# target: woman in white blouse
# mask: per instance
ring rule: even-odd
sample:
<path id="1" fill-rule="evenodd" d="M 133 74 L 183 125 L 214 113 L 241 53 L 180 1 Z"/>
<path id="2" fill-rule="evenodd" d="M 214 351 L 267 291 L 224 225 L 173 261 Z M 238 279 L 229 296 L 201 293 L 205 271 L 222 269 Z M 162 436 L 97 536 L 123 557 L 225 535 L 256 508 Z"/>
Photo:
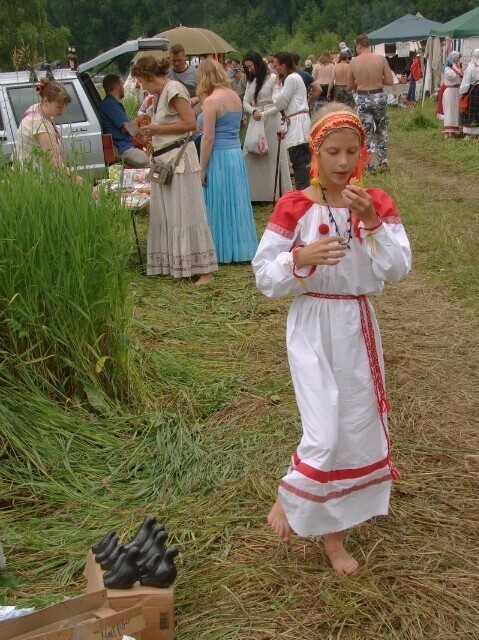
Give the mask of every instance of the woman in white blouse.
<path id="1" fill-rule="evenodd" d="M 251 201 L 256 202 L 272 202 L 274 195 L 276 165 L 278 157 L 278 144 L 280 145 L 279 150 L 278 184 L 276 190 L 276 195 L 287 192 L 292 191 L 292 185 L 289 170 L 288 156 L 284 140 L 280 140 L 277 135 L 281 130 L 281 116 L 279 111 L 274 105 L 272 97 L 276 76 L 271 73 L 259 53 L 250 50 L 243 58 L 243 64 L 247 80 L 247 85 L 243 105 L 244 111 L 250 115 L 249 128 L 254 120 L 263 120 L 269 151 L 266 155 L 256 155 L 245 151 L 244 156 L 251 193 Z"/>
<path id="2" fill-rule="evenodd" d="M 53 167 L 73 175 L 72 170 L 65 163 L 65 155 L 61 129 L 55 125 L 54 118 L 61 116 L 64 110 L 71 101 L 71 97 L 63 85 L 44 77 L 36 88 L 39 98 L 39 102 L 33 105 L 24 113 L 18 128 L 16 154 L 21 165 L 32 161 L 34 167 L 41 167 L 44 161 L 49 162 Z M 75 181 L 81 183 L 83 178 L 75 173 Z"/>

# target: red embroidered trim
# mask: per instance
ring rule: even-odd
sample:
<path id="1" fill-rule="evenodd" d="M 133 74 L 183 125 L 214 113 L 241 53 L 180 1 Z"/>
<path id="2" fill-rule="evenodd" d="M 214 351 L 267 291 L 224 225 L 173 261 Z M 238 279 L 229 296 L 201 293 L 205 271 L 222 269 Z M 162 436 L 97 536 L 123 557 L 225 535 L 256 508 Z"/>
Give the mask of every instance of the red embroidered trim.
<path id="1" fill-rule="evenodd" d="M 304 491 L 293 486 L 283 480 L 279 483 L 281 487 L 301 498 L 318 503 L 325 503 L 331 500 L 340 498 L 357 491 L 365 489 L 371 486 L 377 485 L 386 482 L 391 481 L 391 473 L 361 484 L 356 485 L 352 487 L 332 492 L 324 496 L 320 496 Z"/>
<path id="2" fill-rule="evenodd" d="M 266 228 L 271 231 L 280 235 L 288 239 L 293 239 L 294 235 L 294 232 L 286 229 L 274 223 L 270 222 L 269 221 Z"/>
<path id="3" fill-rule="evenodd" d="M 293 275 L 297 278 L 304 279 L 310 277 L 316 270 L 316 266 L 312 266 L 309 271 L 306 275 L 301 275 L 296 272 L 295 256 L 295 252 L 299 249 L 304 247 L 304 245 L 297 245 L 291 250 L 293 261 Z"/>
<path id="4" fill-rule="evenodd" d="M 387 216 L 381 219 L 386 223 L 389 224 L 401 224 L 401 220 L 399 216 Z"/>
<path id="5" fill-rule="evenodd" d="M 334 481 L 346 480 L 359 478 L 370 474 L 378 470 L 388 466 L 388 457 L 375 463 L 354 469 L 340 469 L 328 471 L 322 471 L 311 466 L 306 463 L 301 461 L 296 452 L 293 455 L 294 465 L 293 469 L 308 478 L 320 483 L 326 483 Z"/>

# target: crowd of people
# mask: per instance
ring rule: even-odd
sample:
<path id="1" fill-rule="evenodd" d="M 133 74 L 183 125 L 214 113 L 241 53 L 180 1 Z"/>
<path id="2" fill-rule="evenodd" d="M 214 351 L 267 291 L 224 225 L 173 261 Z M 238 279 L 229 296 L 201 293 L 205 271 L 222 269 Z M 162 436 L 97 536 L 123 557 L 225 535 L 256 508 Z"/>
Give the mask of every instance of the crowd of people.
<path id="1" fill-rule="evenodd" d="M 219 264 L 251 261 L 258 246 L 251 203 L 270 203 L 294 189 L 303 190 L 310 186 L 310 132 L 312 118 L 317 110 L 334 101 L 355 109 L 365 130 L 367 161 L 365 170 L 371 173 L 388 170 L 388 102 L 384 88 L 396 84 L 386 57 L 372 52 L 367 35 L 361 34 L 354 42 L 355 55 L 345 42 L 339 42 L 337 54 L 325 50 L 316 58 L 310 55 L 302 65 L 298 54 L 282 51 L 266 58 L 251 49 L 240 59 L 217 60 L 205 58 L 192 65 L 181 45 L 171 46 L 169 59 L 142 58 L 131 68 L 131 76 L 145 95 L 135 131 L 128 126 L 130 120 L 122 103 L 125 94 L 123 81 L 118 74 L 108 74 L 103 81 L 105 95 L 99 110 L 104 132 L 112 134 L 116 159 L 132 167 L 173 166 L 172 182 L 152 184 L 147 256 L 147 274 L 192 278 L 199 284 L 209 283 Z M 476 48 L 466 69 L 462 69 L 460 52 L 453 51 L 446 59 L 443 70 L 443 82 L 438 98 L 438 112 L 444 120 L 443 130 L 446 137 L 479 135 L 479 52 Z M 52 164 L 71 172 L 65 163 L 61 135 L 53 119 L 62 112 L 71 98 L 61 85 L 44 77 L 38 88 L 41 101 L 26 111 L 19 127 L 17 154 L 22 162 L 38 149 L 49 155 Z M 410 63 L 408 102 L 415 103 L 422 89 L 423 63 L 419 52 Z"/>
<path id="2" fill-rule="evenodd" d="M 147 250 L 147 274 L 193 278 L 198 285 L 208 283 L 220 264 L 252 261 L 258 244 L 251 203 L 270 203 L 294 188 L 301 191 L 310 185 L 310 142 L 311 116 L 321 106 L 334 100 L 352 106 L 356 103 L 370 154 L 376 149 L 381 170 L 387 168 L 387 113 L 382 86 L 393 83 L 385 57 L 371 53 L 367 36 L 357 38 L 355 58 L 345 43 L 340 43 L 338 58 L 334 60 L 329 51 L 323 51 L 316 61 L 310 57 L 302 67 L 297 53 L 281 51 L 265 59 L 256 51 L 248 51 L 243 58 L 220 61 L 209 58 L 202 59 L 197 67 L 190 63 L 182 45 L 172 45 L 168 59 L 156 59 L 153 55 L 140 58 L 131 68 L 131 75 L 145 94 L 135 130 L 122 102 L 125 95 L 124 83 L 118 74 L 108 74 L 103 78 L 104 97 L 99 108 L 103 131 L 112 135 L 116 159 L 131 167 L 158 167 L 157 176 L 163 175 L 160 167 L 173 168 L 170 182 L 152 182 Z M 24 159 L 37 144 L 49 153 L 53 164 L 64 166 L 61 137 L 52 119 L 63 111 L 69 99 L 63 87 L 52 80 L 43 79 L 39 89 L 41 100 L 26 113 L 19 128 L 19 159 Z M 246 117 L 248 121 L 244 139 L 253 143 L 242 147 L 240 131 Z M 375 171 L 376 167 L 372 159 L 367 170 Z"/>

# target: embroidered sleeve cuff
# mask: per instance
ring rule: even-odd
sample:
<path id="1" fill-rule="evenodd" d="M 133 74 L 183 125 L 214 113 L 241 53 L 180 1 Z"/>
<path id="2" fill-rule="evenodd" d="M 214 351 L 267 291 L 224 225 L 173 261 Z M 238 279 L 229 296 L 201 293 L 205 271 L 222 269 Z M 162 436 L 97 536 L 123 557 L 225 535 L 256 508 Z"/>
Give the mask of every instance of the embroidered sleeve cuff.
<path id="1" fill-rule="evenodd" d="M 301 268 L 297 268 L 295 262 L 295 255 L 296 251 L 305 245 L 298 245 L 292 249 L 291 253 L 292 263 L 292 269 L 294 277 L 301 279 L 307 278 L 311 276 L 316 270 L 316 266 L 307 265 Z"/>
<path id="2" fill-rule="evenodd" d="M 375 225 L 368 227 L 363 226 L 361 222 L 359 229 L 361 231 L 369 233 L 376 233 L 380 231 L 382 229 L 383 225 L 383 221 L 378 216 L 378 221 Z"/>

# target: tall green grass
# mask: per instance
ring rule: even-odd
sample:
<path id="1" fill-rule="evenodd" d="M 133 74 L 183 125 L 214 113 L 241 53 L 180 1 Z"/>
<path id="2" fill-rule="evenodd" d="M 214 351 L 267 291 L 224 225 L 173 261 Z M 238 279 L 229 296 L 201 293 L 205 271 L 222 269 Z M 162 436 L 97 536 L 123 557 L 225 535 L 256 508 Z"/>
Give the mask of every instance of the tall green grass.
<path id="1" fill-rule="evenodd" d="M 53 398 L 76 400 L 99 391 L 111 397 L 121 397 L 127 389 L 129 345 L 128 324 L 131 310 L 128 289 L 129 279 L 126 267 L 130 246 L 127 214 L 103 198 L 97 203 L 93 200 L 90 187 L 74 185 L 69 177 L 46 166 L 41 173 L 32 169 L 1 169 L 0 218 L 0 348 L 1 355 L 0 378 L 7 386 L 25 386 L 31 389 L 39 389 Z"/>

